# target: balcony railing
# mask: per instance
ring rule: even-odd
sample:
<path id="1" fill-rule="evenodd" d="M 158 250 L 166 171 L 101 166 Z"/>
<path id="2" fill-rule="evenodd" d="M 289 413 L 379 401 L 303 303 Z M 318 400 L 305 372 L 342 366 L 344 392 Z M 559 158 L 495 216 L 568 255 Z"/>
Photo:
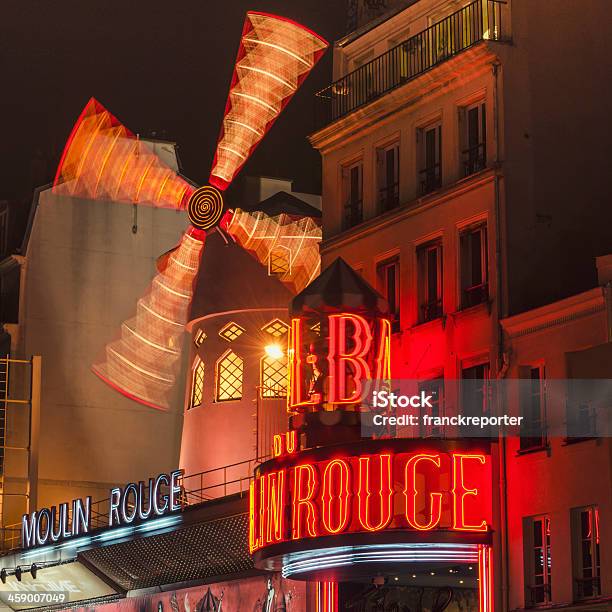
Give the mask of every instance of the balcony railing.
<path id="1" fill-rule="evenodd" d="M 320 128 L 346 115 L 420 75 L 443 62 L 483 40 L 501 40 L 502 0 L 476 0 L 421 32 L 413 36 L 317 93 L 317 123 Z"/>

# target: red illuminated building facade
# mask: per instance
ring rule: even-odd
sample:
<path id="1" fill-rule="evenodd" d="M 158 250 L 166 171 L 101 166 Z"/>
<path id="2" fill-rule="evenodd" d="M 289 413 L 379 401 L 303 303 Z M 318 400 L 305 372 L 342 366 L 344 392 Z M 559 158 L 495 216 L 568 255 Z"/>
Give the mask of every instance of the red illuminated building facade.
<path id="1" fill-rule="evenodd" d="M 584 171 L 588 183 L 578 179 L 582 133 L 567 147 L 565 128 L 577 104 L 589 121 L 604 120 L 597 97 L 567 95 L 551 107 L 551 92 L 558 82 L 597 82 L 574 35 L 595 26 L 597 16 L 567 2 L 551 2 L 543 13 L 531 2 L 446 2 L 423 0 L 396 6 L 337 42 L 334 48 L 334 83 L 317 95 L 322 127 L 309 138 L 323 158 L 323 236 L 321 252 L 323 270 L 340 257 L 388 300 L 391 318 L 391 378 L 416 380 L 418 388 L 438 394 L 429 414 L 453 416 L 477 405 L 479 415 L 494 413 L 492 388 L 511 379 L 530 379 L 530 393 L 507 391 L 509 412 L 524 416 L 535 434 L 490 440 L 492 521 L 490 525 L 493 577 L 492 603 L 498 611 L 557 605 L 569 609 L 607 609 L 612 593 L 612 571 L 604 562 L 612 550 L 610 449 L 608 437 L 594 440 L 598 430 L 590 407 L 583 406 L 582 436 L 569 435 L 579 406 L 565 396 L 552 400 L 545 390 L 564 378 L 610 378 L 611 353 L 609 267 L 610 239 L 599 227 L 610 222 L 610 211 L 603 203 L 601 177 L 591 168 Z M 424 584 L 422 573 L 396 567 L 399 578 L 386 574 L 386 584 Z M 422 443 L 444 449 L 442 429 L 421 426 Z M 553 38 L 534 35 L 551 18 L 555 22 Z M 459 579 L 447 570 L 445 585 L 460 591 Z M 339 586 L 340 607 L 346 603 Z"/>

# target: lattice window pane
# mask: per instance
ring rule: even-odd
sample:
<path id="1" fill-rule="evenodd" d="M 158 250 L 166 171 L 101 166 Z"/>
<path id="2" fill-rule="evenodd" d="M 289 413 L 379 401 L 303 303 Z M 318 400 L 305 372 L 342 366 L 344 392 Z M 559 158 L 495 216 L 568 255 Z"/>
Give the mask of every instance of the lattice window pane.
<path id="1" fill-rule="evenodd" d="M 199 406 L 202 404 L 204 379 L 204 363 L 198 359 L 198 362 L 194 370 L 192 383 L 191 408 Z"/>
<path id="2" fill-rule="evenodd" d="M 240 357 L 230 350 L 217 362 L 217 401 L 238 400 L 242 398 L 243 369 L 243 361 Z"/>
<path id="3" fill-rule="evenodd" d="M 279 398 L 286 397 L 287 389 L 287 363 L 286 359 L 274 359 L 265 355 L 261 362 L 261 390 L 263 398 Z"/>
<path id="4" fill-rule="evenodd" d="M 219 336 L 228 341 L 231 342 L 235 340 L 244 333 L 245 329 L 239 325 L 233 322 L 230 322 L 223 326 L 219 332 Z"/>
<path id="5" fill-rule="evenodd" d="M 272 249 L 269 258 L 269 274 L 283 276 L 290 273 L 290 252 L 283 248 Z"/>
<path id="6" fill-rule="evenodd" d="M 263 331 L 277 338 L 283 336 L 288 332 L 289 326 L 285 323 L 279 319 L 274 319 L 271 321 L 262 328 Z"/>
<path id="7" fill-rule="evenodd" d="M 194 339 L 194 343 L 196 347 L 200 347 L 206 338 L 207 336 L 204 330 L 198 330 Z"/>

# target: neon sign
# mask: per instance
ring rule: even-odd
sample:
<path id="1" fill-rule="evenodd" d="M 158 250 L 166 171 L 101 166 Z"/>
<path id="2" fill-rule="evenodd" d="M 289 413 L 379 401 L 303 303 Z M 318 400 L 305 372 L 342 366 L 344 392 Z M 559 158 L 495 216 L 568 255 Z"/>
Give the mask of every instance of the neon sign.
<path id="1" fill-rule="evenodd" d="M 321 338 L 313 342 L 311 329 L 305 331 L 305 319 L 294 318 L 291 324 L 289 358 L 289 384 L 288 410 L 300 410 L 326 403 L 335 405 L 358 404 L 364 399 L 366 380 L 390 380 L 390 350 L 391 324 L 388 319 L 378 317 L 369 321 L 360 315 L 352 313 L 329 314 L 321 319 Z"/>
<path id="2" fill-rule="evenodd" d="M 490 529 L 490 455 L 470 450 L 434 451 L 423 452 L 384 452 L 376 454 L 350 454 L 318 460 L 305 458 L 309 453 L 296 453 L 264 464 L 251 485 L 249 542 L 251 552 L 279 543 L 319 537 L 362 532 L 377 532 L 397 529 L 418 532 L 441 530 L 452 532 L 485 533 Z"/>
<path id="3" fill-rule="evenodd" d="M 180 480 L 183 470 L 176 470 L 168 474 L 163 473 L 149 480 L 146 486 L 144 482 L 130 483 L 123 487 L 113 488 L 110 492 L 108 516 L 108 527 L 134 524 L 181 510 L 180 496 L 181 490 Z M 92 498 L 88 497 L 83 500 L 79 499 L 48 508 L 44 508 L 22 516 L 22 545 L 24 549 L 52 544 L 89 533 L 92 529 Z"/>
<path id="4" fill-rule="evenodd" d="M 130 483 L 122 488 L 117 487 L 111 490 L 109 509 L 109 526 L 126 525 L 153 517 L 158 517 L 170 512 L 176 511 L 180 509 L 179 497 L 181 490 L 178 480 L 182 474 L 182 470 L 176 470 L 168 474 L 163 473 L 154 478 L 150 478 L 146 490 L 144 482 Z M 168 489 L 167 493 L 163 492 L 162 486 Z"/>
<path id="5" fill-rule="evenodd" d="M 70 503 L 63 503 L 58 506 L 54 506 L 35 511 L 30 514 L 24 514 L 22 518 L 22 545 L 24 549 L 56 542 L 88 533 L 91 526 L 91 496 L 84 500 L 76 499 Z"/>

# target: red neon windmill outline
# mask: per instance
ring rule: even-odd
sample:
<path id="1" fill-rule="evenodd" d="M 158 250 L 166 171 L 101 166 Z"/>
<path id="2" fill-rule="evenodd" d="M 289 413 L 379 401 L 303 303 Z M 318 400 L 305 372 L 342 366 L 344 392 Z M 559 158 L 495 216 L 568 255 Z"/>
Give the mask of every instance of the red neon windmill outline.
<path id="1" fill-rule="evenodd" d="M 263 260 L 261 243 L 255 243 L 258 235 L 275 236 L 268 246 L 270 251 L 284 239 L 300 252 L 301 271 L 293 274 L 293 282 L 303 287 L 319 270 L 317 242 L 321 230 L 311 218 L 296 219 L 283 215 L 275 219 L 259 213 L 254 216 L 239 210 L 228 210 L 224 204 L 222 195 L 329 45 L 314 32 L 286 18 L 259 12 L 247 12 L 208 185 L 196 188 L 161 160 L 150 147 L 131 132 L 95 99 L 91 98 L 80 115 L 69 137 L 60 160 L 53 186 L 54 193 L 87 199 L 100 199 L 165 208 L 187 209 L 190 223 L 178 246 L 165 257 L 162 268 L 154 278 L 149 292 L 138 300 L 136 316 L 122 324 L 121 337 L 107 345 L 105 362 L 92 366 L 94 373 L 114 388 L 131 399 L 155 408 L 167 408 L 167 395 L 175 381 L 174 369 L 181 352 L 181 338 L 189 315 L 194 283 L 207 233 L 220 226 L 242 246 Z"/>

